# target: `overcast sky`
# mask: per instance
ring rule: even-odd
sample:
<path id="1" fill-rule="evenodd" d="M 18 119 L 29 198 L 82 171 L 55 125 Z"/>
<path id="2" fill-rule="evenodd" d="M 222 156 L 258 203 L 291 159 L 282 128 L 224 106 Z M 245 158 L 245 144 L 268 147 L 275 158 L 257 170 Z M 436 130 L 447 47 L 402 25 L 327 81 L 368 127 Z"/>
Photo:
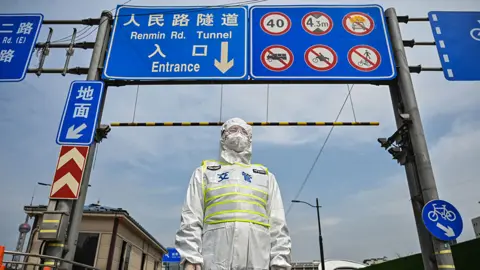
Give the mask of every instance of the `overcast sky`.
<path id="1" fill-rule="evenodd" d="M 314 203 L 317 196 L 322 204 L 322 222 L 326 257 L 361 261 L 365 258 L 402 255 L 420 252 L 404 171 L 377 143 L 376 138 L 389 136 L 396 130 L 388 88 L 368 85 L 354 85 L 352 92 L 353 107 L 357 121 L 380 121 L 380 127 L 336 127 L 299 199 Z M 86 203 L 99 202 L 104 205 L 126 209 L 165 246 L 172 246 L 179 223 L 179 212 L 191 173 L 205 159 L 218 157 L 219 127 L 113 127 L 109 137 L 99 147 Z M 36 182 L 51 182 L 60 147 L 55 144 L 56 133 L 70 83 L 85 76 L 44 74 L 40 77 L 30 74 L 21 83 L 0 83 L 0 148 L 0 180 L 2 185 L 0 200 L 0 243 L 14 250 L 18 225 L 25 218 L 21 208 L 29 202 Z M 471 219 L 480 215 L 479 195 L 480 155 L 480 82 L 448 82 L 440 72 L 423 72 L 412 76 L 429 147 L 440 197 L 456 205 L 464 217 L 464 231 L 459 240 L 464 241 L 474 237 Z M 239 116 L 248 121 L 267 121 L 267 85 L 224 87 L 222 111 L 220 115 L 220 85 L 214 86 L 140 86 L 135 121 L 217 121 Z M 254 162 L 263 164 L 276 174 L 287 209 L 299 189 L 330 128 L 326 127 L 254 127 Z M 268 121 L 334 121 L 347 94 L 347 85 L 270 85 Z M 99 16 L 102 10 L 114 8 L 121 1 L 69 1 L 51 0 L 48 5 L 43 2 L 22 0 L 2 0 L 2 13 L 41 12 L 46 19 L 78 19 Z M 293 243 L 293 259 L 298 262 L 319 259 L 315 210 L 304 205 L 295 205 L 287 217 Z M 337 4 L 360 4 L 377 3 L 386 8 L 395 7 L 399 15 L 425 18 L 430 10 L 480 10 L 480 2 L 476 0 L 447 0 L 357 1 L 333 1 Z M 136 86 L 109 88 L 102 123 L 133 121 Z M 435 47 L 406 48 L 409 64 L 439 67 L 440 63 Z M 401 26 L 404 38 L 420 41 L 434 41 L 428 21 Z M 44 66 L 51 68 L 63 68 L 65 56 L 64 49 L 53 49 Z M 91 51 L 76 49 L 70 66 L 88 66 Z M 34 204 L 48 203 L 48 187 L 37 187 Z M 71 34 L 72 26 L 54 26 L 53 41 Z M 207 5 L 232 3 L 227 1 L 183 0 L 183 5 Z M 339 121 L 355 121 L 351 106 L 347 102 Z M 133 0 L 130 5 L 163 5 L 169 1 Z M 43 26 L 39 41 L 45 41 L 49 26 Z M 265 4 L 295 4 L 291 1 L 272 1 Z M 303 4 L 319 4 L 319 1 L 296 1 Z M 38 58 L 33 56 L 31 67 L 38 65 Z M 85 39 L 94 40 L 95 32 Z"/>

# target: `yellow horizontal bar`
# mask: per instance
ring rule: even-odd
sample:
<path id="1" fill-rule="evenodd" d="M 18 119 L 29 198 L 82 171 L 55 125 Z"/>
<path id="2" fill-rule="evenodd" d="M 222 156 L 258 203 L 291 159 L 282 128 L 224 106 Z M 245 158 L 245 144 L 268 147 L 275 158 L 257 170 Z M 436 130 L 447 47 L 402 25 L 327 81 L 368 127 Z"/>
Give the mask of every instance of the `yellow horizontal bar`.
<path id="1" fill-rule="evenodd" d="M 55 261 L 46 261 L 45 260 L 44 265 L 55 265 Z"/>
<path id="2" fill-rule="evenodd" d="M 447 250 L 442 250 L 438 252 L 436 252 L 434 253 L 438 255 L 441 254 L 449 254 L 453 252 L 449 249 Z"/>
<path id="3" fill-rule="evenodd" d="M 50 243 L 46 245 L 49 245 L 47 246 L 58 247 L 64 247 L 64 244 L 58 243 Z"/>
<path id="4" fill-rule="evenodd" d="M 46 223 L 58 223 L 61 221 L 59 220 L 44 220 L 41 222 Z"/>
<path id="5" fill-rule="evenodd" d="M 43 230 L 39 230 L 40 233 L 55 233 L 58 231 L 54 229 L 47 230 L 49 229 L 45 229 Z"/>
<path id="6" fill-rule="evenodd" d="M 438 265 L 438 268 L 441 269 L 455 269 L 455 266 L 453 265 Z"/>
<path id="7" fill-rule="evenodd" d="M 379 122 L 246 122 L 252 126 L 379 126 Z M 221 126 L 225 122 L 141 122 L 137 123 L 131 122 L 114 122 L 109 125 L 113 127 L 136 126 L 197 126 Z"/>

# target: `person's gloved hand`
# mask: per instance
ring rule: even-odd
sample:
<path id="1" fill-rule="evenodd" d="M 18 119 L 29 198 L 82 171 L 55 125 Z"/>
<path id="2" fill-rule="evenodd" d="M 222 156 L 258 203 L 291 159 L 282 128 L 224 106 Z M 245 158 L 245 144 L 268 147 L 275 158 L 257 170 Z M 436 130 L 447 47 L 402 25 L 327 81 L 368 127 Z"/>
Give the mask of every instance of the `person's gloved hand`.
<path id="1" fill-rule="evenodd" d="M 188 262 L 186 262 L 185 265 L 185 270 L 201 270 L 201 265 L 197 264 L 192 264 Z"/>

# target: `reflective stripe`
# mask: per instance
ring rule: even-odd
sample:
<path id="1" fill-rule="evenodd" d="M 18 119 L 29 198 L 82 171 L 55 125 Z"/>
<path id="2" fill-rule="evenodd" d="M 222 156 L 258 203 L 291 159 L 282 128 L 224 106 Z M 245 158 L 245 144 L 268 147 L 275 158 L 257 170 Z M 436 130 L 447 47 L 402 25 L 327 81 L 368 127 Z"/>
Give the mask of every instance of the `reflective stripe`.
<path id="1" fill-rule="evenodd" d="M 240 200 L 226 200 L 208 206 L 205 211 L 205 220 L 209 219 L 209 218 L 214 216 L 218 213 L 227 213 L 242 212 L 249 213 L 263 217 L 268 219 L 267 214 L 265 210 L 265 206 L 256 202 L 252 201 Z M 242 210 L 236 210 L 240 208 Z"/>
<path id="2" fill-rule="evenodd" d="M 229 210 L 225 211 L 216 212 L 208 216 L 206 216 L 205 223 L 210 224 L 215 224 L 236 221 L 245 222 L 249 222 L 257 224 L 260 224 L 269 228 L 268 219 L 264 214 L 252 211 L 246 210 Z"/>
<path id="3" fill-rule="evenodd" d="M 268 199 L 268 189 L 262 185 L 249 184 L 245 183 L 232 184 L 232 181 L 216 182 L 211 182 L 207 172 L 207 166 L 233 166 L 229 164 L 212 160 L 205 160 L 202 164 L 202 189 L 204 197 L 204 224 L 216 224 L 228 222 L 247 222 L 256 224 L 267 227 L 270 227 L 266 208 Z M 268 175 L 268 169 L 260 165 L 255 165 L 233 164 L 240 166 L 265 170 Z"/>
<path id="4" fill-rule="evenodd" d="M 238 195 L 248 197 L 259 201 L 265 205 L 267 201 L 268 197 L 268 193 L 260 188 L 251 187 L 243 185 L 235 184 L 226 184 L 218 186 L 211 188 L 207 188 L 205 191 L 205 202 L 207 203 L 218 198 L 229 195 Z"/>

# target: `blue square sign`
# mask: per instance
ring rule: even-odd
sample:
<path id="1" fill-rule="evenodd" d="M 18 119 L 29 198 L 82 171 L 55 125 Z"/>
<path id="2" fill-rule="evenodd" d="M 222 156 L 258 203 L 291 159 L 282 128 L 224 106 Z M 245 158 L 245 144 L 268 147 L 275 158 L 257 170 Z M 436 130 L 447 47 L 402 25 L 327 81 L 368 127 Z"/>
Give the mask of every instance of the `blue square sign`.
<path id="1" fill-rule="evenodd" d="M 89 145 L 93 142 L 96 129 L 98 116 L 101 108 L 100 109 L 104 88 L 104 83 L 101 81 L 73 81 L 70 86 L 70 89 L 67 98 L 57 134 L 56 142 L 60 145 Z"/>
<path id="2" fill-rule="evenodd" d="M 475 60 L 480 59 L 480 12 L 452 11 L 431 11 L 428 15 L 440 60 L 443 70 L 445 78 L 450 81 L 480 81 L 480 65 Z"/>
<path id="3" fill-rule="evenodd" d="M 299 5 L 285 6 L 254 6 L 250 8 L 250 75 L 254 79 L 300 80 L 304 79 L 315 80 L 393 80 L 396 76 L 396 67 L 386 25 L 383 8 L 377 5 Z"/>
<path id="4" fill-rule="evenodd" d="M 17 82 L 22 81 L 25 77 L 36 42 L 39 34 L 43 19 L 43 14 L 0 14 L 0 82 Z"/>
<path id="5" fill-rule="evenodd" d="M 155 7 L 133 6 L 118 6 L 117 12 L 104 70 L 102 77 L 106 79 L 135 80 L 170 80 L 189 79 L 194 80 L 209 79 L 247 79 L 247 7 L 227 7 L 209 8 L 195 7 Z"/>

